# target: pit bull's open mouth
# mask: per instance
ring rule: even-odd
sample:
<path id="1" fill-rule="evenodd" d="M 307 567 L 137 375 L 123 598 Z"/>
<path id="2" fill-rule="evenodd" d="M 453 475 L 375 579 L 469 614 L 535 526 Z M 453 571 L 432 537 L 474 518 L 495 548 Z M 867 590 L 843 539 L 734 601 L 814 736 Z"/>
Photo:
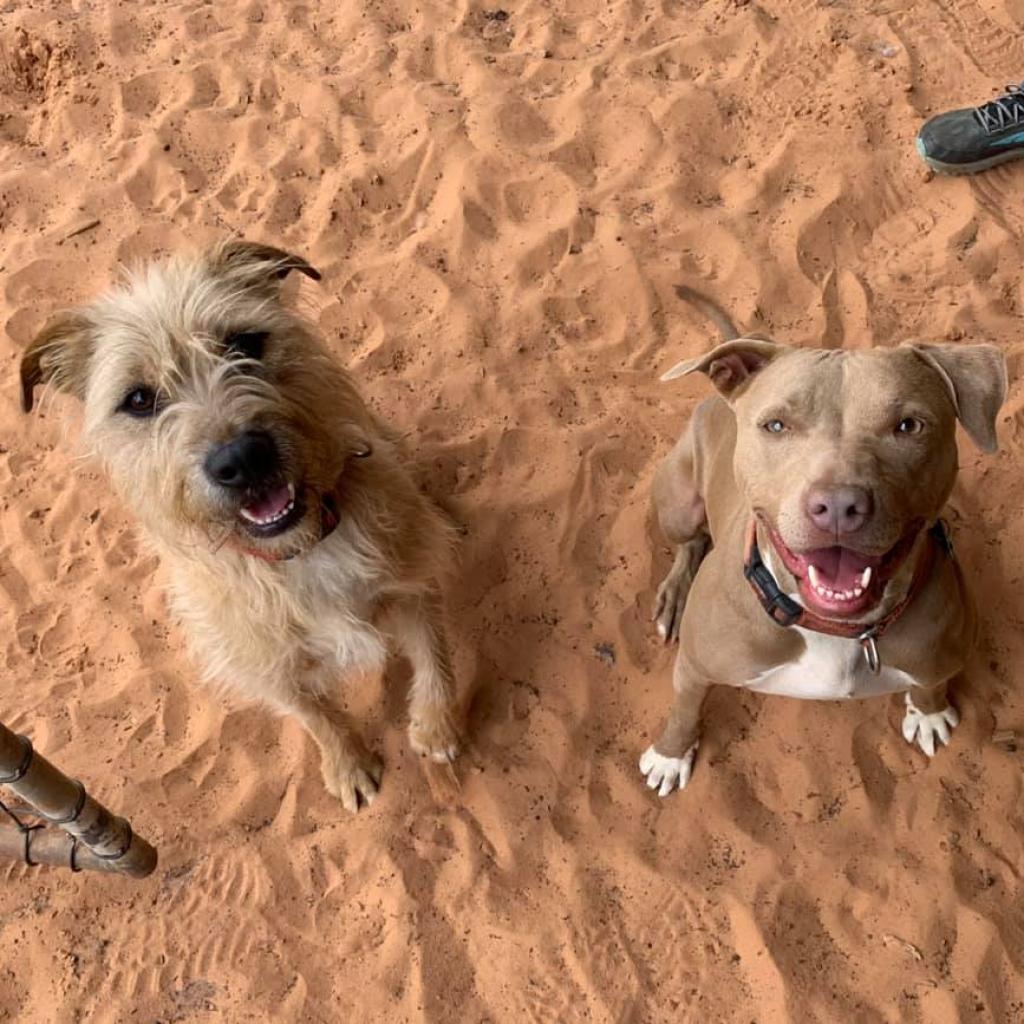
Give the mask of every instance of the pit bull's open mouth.
<path id="1" fill-rule="evenodd" d="M 920 527 L 915 525 L 893 548 L 880 555 L 865 554 L 847 546 L 833 546 L 796 552 L 787 547 L 775 530 L 768 528 L 772 544 L 787 569 L 797 579 L 800 599 L 808 609 L 823 616 L 835 618 L 853 618 L 870 610 L 881 600 L 887 584 L 912 549 Z"/>
<path id="2" fill-rule="evenodd" d="M 304 516 L 305 508 L 301 497 L 292 483 L 282 483 L 266 489 L 253 496 L 239 510 L 239 520 L 244 529 L 254 537 L 263 538 L 275 537 L 285 532 L 301 520 Z"/>

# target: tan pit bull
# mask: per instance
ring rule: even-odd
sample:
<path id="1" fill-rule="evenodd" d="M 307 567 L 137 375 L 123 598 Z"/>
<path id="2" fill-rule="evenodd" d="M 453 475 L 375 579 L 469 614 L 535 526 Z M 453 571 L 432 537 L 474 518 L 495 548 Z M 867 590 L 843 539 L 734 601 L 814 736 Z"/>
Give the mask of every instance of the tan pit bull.
<path id="1" fill-rule="evenodd" d="M 946 744 L 959 719 L 947 696 L 948 682 L 961 671 L 975 634 L 975 612 L 940 518 L 957 476 L 956 420 L 982 451 L 996 449 L 995 421 L 1008 387 L 1004 356 L 992 345 L 915 345 L 854 351 L 798 349 L 757 338 L 740 338 L 726 315 L 689 288 L 678 293 L 715 320 L 727 340 L 705 356 L 678 364 L 661 378 L 667 381 L 699 370 L 708 376 L 720 394 L 699 404 L 683 434 L 656 474 L 654 498 L 660 525 L 677 550 L 674 564 L 658 591 L 654 619 L 664 641 L 680 643 L 674 671 L 674 702 L 660 738 L 641 756 L 640 767 L 649 787 L 663 797 L 688 783 L 698 745 L 702 704 L 712 684 L 741 686 L 758 692 L 826 700 L 906 693 L 902 735 L 932 757 L 938 740 Z"/>

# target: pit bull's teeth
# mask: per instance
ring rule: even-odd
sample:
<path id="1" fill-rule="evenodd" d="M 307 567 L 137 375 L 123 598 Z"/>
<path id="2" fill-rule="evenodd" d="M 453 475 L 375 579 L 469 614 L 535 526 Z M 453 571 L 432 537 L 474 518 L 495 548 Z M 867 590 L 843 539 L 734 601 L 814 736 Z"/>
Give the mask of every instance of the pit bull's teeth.
<path id="1" fill-rule="evenodd" d="M 820 596 L 828 600 L 839 601 L 853 601 L 863 596 L 870 582 L 872 571 L 870 567 L 863 572 L 856 583 L 851 589 L 843 591 L 830 589 L 822 583 L 820 570 L 813 564 L 808 564 L 808 581 L 815 592 Z"/>
<path id="2" fill-rule="evenodd" d="M 812 581 L 813 590 L 821 597 L 833 601 L 851 601 L 860 598 L 865 592 L 863 588 L 858 586 L 846 591 L 833 590 L 823 585 L 819 582 Z"/>

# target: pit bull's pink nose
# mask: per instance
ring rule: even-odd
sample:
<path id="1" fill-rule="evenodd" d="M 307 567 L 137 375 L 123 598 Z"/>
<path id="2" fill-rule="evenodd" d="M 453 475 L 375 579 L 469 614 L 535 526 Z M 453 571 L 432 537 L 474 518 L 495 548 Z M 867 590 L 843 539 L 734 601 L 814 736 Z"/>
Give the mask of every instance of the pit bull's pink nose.
<path id="1" fill-rule="evenodd" d="M 819 530 L 834 536 L 839 537 L 857 532 L 867 523 L 873 512 L 873 498 L 868 490 L 857 486 L 825 487 L 812 488 L 807 497 L 806 510 L 808 517 Z"/>

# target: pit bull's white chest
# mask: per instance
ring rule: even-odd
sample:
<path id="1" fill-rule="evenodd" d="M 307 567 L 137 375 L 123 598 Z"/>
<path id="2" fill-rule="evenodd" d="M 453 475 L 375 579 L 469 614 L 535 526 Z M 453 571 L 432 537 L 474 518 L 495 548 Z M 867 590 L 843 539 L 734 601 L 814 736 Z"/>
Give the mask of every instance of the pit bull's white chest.
<path id="1" fill-rule="evenodd" d="M 827 700 L 858 699 L 911 690 L 917 683 L 908 673 L 882 665 L 878 676 L 870 671 L 859 642 L 809 631 L 795 627 L 806 643 L 806 649 L 797 660 L 767 670 L 745 683 L 748 688 L 757 692 L 808 699 Z"/>

